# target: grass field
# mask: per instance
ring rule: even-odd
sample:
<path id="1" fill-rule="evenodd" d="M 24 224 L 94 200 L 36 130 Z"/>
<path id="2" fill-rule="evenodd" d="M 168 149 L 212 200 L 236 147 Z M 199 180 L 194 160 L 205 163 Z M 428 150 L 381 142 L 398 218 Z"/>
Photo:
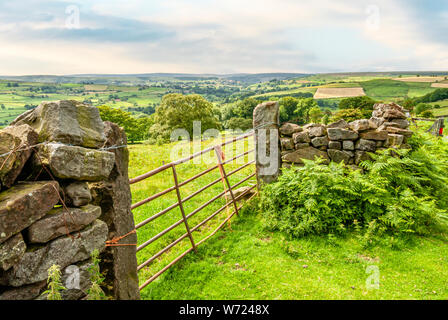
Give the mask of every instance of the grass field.
<path id="1" fill-rule="evenodd" d="M 431 110 L 436 117 L 439 116 L 448 116 L 448 100 L 441 100 L 443 101 L 439 101 L 432 103 L 429 104 L 433 106 L 436 105 L 436 104 L 440 106 L 440 108 L 435 108 Z"/>
<path id="2" fill-rule="evenodd" d="M 141 144 L 130 146 L 130 177 L 137 176 L 170 162 L 170 154 L 174 144 L 158 146 Z M 137 202 L 174 185 L 172 171 L 167 170 L 148 179 L 131 186 L 133 198 L 133 203 Z M 138 243 L 141 244 L 182 218 L 179 208 L 174 208 L 173 210 L 144 226 L 138 230 Z M 152 275 L 161 269 L 172 260 L 191 246 L 187 237 L 167 253 L 139 272 L 140 285 Z M 167 207 L 177 202 L 176 192 L 173 191 L 157 199 L 133 210 L 136 223 L 140 222 Z M 185 226 L 181 224 L 159 239 L 142 250 L 138 254 L 138 262 L 141 264 L 170 243 L 185 233 Z M 176 167 L 180 182 L 206 169 L 216 165 L 216 156 L 212 153 L 207 155 L 210 160 L 208 165 L 206 159 L 201 163 L 196 164 L 191 162 L 182 164 Z M 220 182 L 187 201 L 184 205 L 186 215 L 224 190 L 224 185 Z M 220 177 L 219 170 L 215 170 L 182 187 L 181 194 L 183 198 Z M 232 211 L 230 206 L 228 211 L 223 211 L 193 234 L 196 243 L 212 232 Z M 210 205 L 193 216 L 188 221 L 191 228 L 196 225 L 225 204 L 226 199 L 222 198 L 217 200 Z M 238 141 L 233 148 L 224 149 L 227 159 L 232 158 L 231 154 L 235 156 L 253 148 L 253 143 L 251 137 L 248 142 Z M 252 165 L 236 173 L 229 178 L 232 185 L 254 172 L 254 166 Z M 252 160 L 254 156 L 246 156 L 239 159 L 238 163 L 230 163 L 225 165 L 226 172 L 233 170 L 247 162 Z M 217 144 L 219 140 L 202 141 L 202 148 Z M 240 185 L 242 186 L 255 184 L 255 178 Z M 148 299 L 150 290 L 143 290 L 142 296 Z M 182 156 L 176 156 L 176 160 Z"/>
<path id="3" fill-rule="evenodd" d="M 391 247 L 376 247 L 366 250 L 357 245 L 356 235 L 350 235 L 345 238 L 309 237 L 299 240 L 288 240 L 280 233 L 267 231 L 263 227 L 262 219 L 251 210 L 246 210 L 232 223 L 232 230 L 228 229 L 222 231 L 198 250 L 197 254 L 189 254 L 173 268 L 143 291 L 143 298 L 148 299 L 316 299 L 448 299 L 448 257 L 447 253 L 448 237 L 444 235 L 435 235 L 430 238 L 414 238 L 399 249 Z M 379 271 L 379 289 L 367 288 L 366 283 L 372 273 L 372 267 Z"/>
<path id="4" fill-rule="evenodd" d="M 275 91 L 267 93 L 255 95 L 252 97 L 257 98 L 262 97 L 267 98 L 278 97 L 296 94 L 297 93 L 306 93 L 306 92 L 314 94 L 318 88 L 314 87 L 299 87 L 301 88 L 279 91 Z"/>
<path id="5" fill-rule="evenodd" d="M 349 233 L 345 236 L 312 236 L 292 240 L 280 232 L 273 232 L 265 228 L 263 218 L 257 211 L 255 198 L 250 205 L 246 205 L 240 215 L 233 218 L 230 223 L 210 239 L 198 247 L 198 251 L 189 253 L 175 265 L 141 291 L 142 299 L 448 299 L 448 234 L 434 234 L 429 237 L 412 236 L 405 238 L 391 238 L 379 245 L 366 248 L 361 246 L 357 233 Z M 130 177 L 135 177 L 170 161 L 170 154 L 174 144 L 158 145 L 130 145 Z M 145 181 L 132 185 L 133 203 L 174 185 L 171 171 L 165 171 Z M 181 218 L 180 210 L 172 211 L 138 230 L 138 243 L 141 244 Z M 139 272 L 140 284 L 188 248 L 190 244 L 187 237 L 180 244 Z M 176 202 L 176 194 L 172 192 L 133 211 L 137 223 Z M 184 226 L 180 225 L 138 253 L 139 265 L 185 232 Z M 223 185 L 219 183 L 186 203 L 186 214 L 223 190 Z M 212 160 L 208 165 L 204 163 L 187 163 L 177 167 L 180 182 L 214 164 Z M 206 176 L 182 188 L 182 198 L 205 185 L 221 176 L 216 169 L 211 176 Z M 208 235 L 229 213 L 224 211 L 193 235 L 196 242 Z M 220 199 L 188 220 L 192 227 L 225 203 L 225 199 Z M 226 159 L 253 148 L 253 143 L 245 143 L 241 143 L 236 150 L 232 148 L 225 149 Z M 230 178 L 232 185 L 254 171 L 252 166 Z M 367 287 L 372 272 L 379 271 L 379 288 Z M 215 139 L 201 142 L 202 148 L 215 145 L 220 141 Z M 242 164 L 226 164 L 227 173 Z M 253 179 L 248 184 L 256 183 Z"/>
<path id="6" fill-rule="evenodd" d="M 160 102 L 162 97 L 168 90 L 162 87 L 155 87 L 141 88 L 134 86 L 124 86 L 89 84 L 90 85 L 76 84 L 58 84 L 35 82 L 24 82 L 0 81 L 0 106 L 5 106 L 0 109 L 0 126 L 5 125 L 13 120 L 19 115 L 27 110 L 25 106 L 36 106 L 45 101 L 51 101 L 68 99 L 87 102 L 97 106 L 104 104 L 114 107 L 124 109 L 126 112 L 129 108 L 136 107 L 146 107 Z M 134 112 L 137 116 L 142 113 Z M 17 86 L 11 86 L 11 84 L 17 84 Z"/>
<path id="7" fill-rule="evenodd" d="M 378 80 L 372 80 L 359 83 L 363 88 L 367 96 L 377 100 L 390 101 L 394 101 L 408 97 L 415 97 L 422 96 L 435 90 L 430 85 L 430 83 L 406 82 L 392 80 L 386 79 L 382 79 Z"/>

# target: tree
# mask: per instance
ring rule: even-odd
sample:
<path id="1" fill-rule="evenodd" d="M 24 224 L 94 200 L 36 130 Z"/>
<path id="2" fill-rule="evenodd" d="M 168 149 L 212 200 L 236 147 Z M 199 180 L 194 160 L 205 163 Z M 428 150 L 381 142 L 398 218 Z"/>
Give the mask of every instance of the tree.
<path id="1" fill-rule="evenodd" d="M 137 119 L 133 117 L 131 113 L 122 110 L 118 108 L 112 108 L 104 105 L 98 107 L 101 117 L 103 121 L 109 121 L 115 123 L 121 127 L 123 127 L 127 136 L 128 140 L 132 143 L 139 141 L 148 139 L 149 135 L 149 130 L 154 122 L 152 117 L 143 117 Z"/>
<path id="2" fill-rule="evenodd" d="M 418 103 L 416 107 L 415 105 L 414 112 L 417 116 L 418 115 L 432 108 L 431 107 L 431 106 L 427 104 L 423 103 L 419 103 L 419 105 Z"/>
<path id="3" fill-rule="evenodd" d="M 312 123 L 319 123 L 323 115 L 323 114 L 320 108 L 318 107 L 314 107 L 309 110 L 309 116 Z"/>
<path id="4" fill-rule="evenodd" d="M 253 127 L 252 120 L 253 119 L 237 118 L 232 118 L 226 122 L 226 128 L 234 130 L 236 130 L 240 129 L 244 131 L 249 129 Z"/>
<path id="5" fill-rule="evenodd" d="M 361 96 L 359 97 L 354 97 L 346 98 L 341 100 L 338 107 L 340 110 L 349 109 L 356 109 L 360 110 L 362 114 L 362 118 L 370 118 L 372 113 L 374 104 L 378 102 L 376 101 L 371 98 L 367 96 Z"/>
<path id="6" fill-rule="evenodd" d="M 252 119 L 253 115 L 253 111 L 255 108 L 259 103 L 258 101 L 253 98 L 248 97 L 250 98 L 246 98 L 243 100 L 238 102 L 233 112 L 239 117 L 248 119 Z"/>
<path id="7" fill-rule="evenodd" d="M 336 112 L 333 116 L 330 121 L 333 122 L 337 121 L 342 119 L 348 122 L 355 121 L 353 120 L 363 119 L 364 117 L 363 113 L 358 109 L 341 109 Z"/>
<path id="8" fill-rule="evenodd" d="M 415 107 L 415 101 L 413 99 L 409 98 L 408 98 L 403 101 L 404 102 L 399 103 L 402 107 L 410 111 Z"/>
<path id="9" fill-rule="evenodd" d="M 433 118 L 435 117 L 432 111 L 428 110 L 424 110 L 426 111 L 423 111 L 420 115 L 425 118 Z"/>
<path id="10" fill-rule="evenodd" d="M 175 93 L 164 95 L 161 103 L 156 109 L 154 121 L 155 128 L 151 127 L 152 138 L 155 138 L 160 135 L 165 141 L 169 140 L 172 132 L 176 129 L 185 129 L 189 134 L 191 139 L 193 137 L 193 121 L 201 121 L 201 133 L 208 129 L 220 129 L 221 127 L 217 117 L 215 115 L 215 110 L 213 104 L 197 94 L 185 95 Z"/>
<path id="11" fill-rule="evenodd" d="M 280 105 L 279 108 L 279 117 L 281 123 L 286 122 L 290 119 L 289 118 L 288 114 L 284 106 Z"/>
<path id="12" fill-rule="evenodd" d="M 416 104 L 417 103 L 425 103 L 436 102 L 436 101 L 448 99 L 448 88 L 439 88 L 434 91 L 423 96 L 422 97 L 414 98 Z"/>
<path id="13" fill-rule="evenodd" d="M 237 117 L 237 116 L 234 111 L 235 107 L 231 105 L 225 105 L 220 108 L 220 120 L 224 121 L 229 120 L 232 118 Z"/>
<path id="14" fill-rule="evenodd" d="M 283 122 L 290 120 L 294 117 L 294 113 L 297 107 L 298 99 L 295 98 L 290 96 L 286 96 L 288 97 L 282 97 L 279 101 L 280 115 L 282 123 Z"/>
<path id="15" fill-rule="evenodd" d="M 314 107 L 318 107 L 317 103 L 316 102 L 313 98 L 305 98 L 301 99 L 298 99 L 296 110 L 294 112 L 298 118 L 298 122 L 301 124 L 304 124 L 309 122 L 309 113 L 310 109 Z"/>

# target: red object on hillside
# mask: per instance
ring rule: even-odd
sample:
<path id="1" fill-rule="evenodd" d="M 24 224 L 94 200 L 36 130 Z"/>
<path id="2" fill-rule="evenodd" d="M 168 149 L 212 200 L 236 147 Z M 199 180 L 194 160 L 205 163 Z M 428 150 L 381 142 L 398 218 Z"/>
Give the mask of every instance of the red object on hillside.
<path id="1" fill-rule="evenodd" d="M 440 128 L 439 133 L 440 136 L 444 135 L 443 134 L 443 128 Z"/>

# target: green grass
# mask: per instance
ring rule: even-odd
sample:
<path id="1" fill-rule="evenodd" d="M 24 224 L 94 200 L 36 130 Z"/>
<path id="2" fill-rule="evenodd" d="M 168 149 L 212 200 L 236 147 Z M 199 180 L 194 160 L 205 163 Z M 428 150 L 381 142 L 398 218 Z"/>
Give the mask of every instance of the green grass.
<path id="1" fill-rule="evenodd" d="M 439 105 L 441 107 L 439 108 L 435 108 L 431 110 L 435 116 L 448 116 L 448 100 L 444 100 L 435 102 L 431 103 L 428 103 L 433 106 L 435 105 Z"/>
<path id="2" fill-rule="evenodd" d="M 448 299 L 448 234 L 434 234 L 429 237 L 387 238 L 378 245 L 367 248 L 362 247 L 356 233 L 349 233 L 345 236 L 313 236 L 291 240 L 280 232 L 273 232 L 265 228 L 263 219 L 253 205 L 247 205 L 239 215 L 233 218 L 232 222 L 199 247 L 197 253 L 191 252 L 140 292 L 143 299 L 386 299 Z M 134 177 L 168 162 L 172 144 L 159 146 L 151 145 L 130 145 L 130 176 Z M 133 203 L 173 185 L 171 172 L 167 171 L 132 186 Z M 169 214 L 157 219 L 138 230 L 138 244 L 142 243 L 181 218 L 180 210 L 172 210 Z M 140 284 L 191 246 L 186 239 L 165 255 L 139 272 Z M 133 211 L 137 223 L 177 201 L 173 192 Z M 141 263 L 185 232 L 185 226 L 181 225 L 138 253 L 138 262 Z M 220 183 L 188 202 L 185 207 L 187 214 L 223 189 Z M 180 182 L 212 165 L 187 163 L 178 167 Z M 196 242 L 208 235 L 228 214 L 224 211 L 193 236 Z M 182 187 L 182 197 L 190 194 L 207 183 L 219 177 L 219 173 L 215 171 L 212 176 L 199 179 L 193 184 Z M 190 225 L 194 225 L 223 205 L 225 200 L 221 200 L 189 220 Z M 366 288 L 366 282 L 371 274 L 368 268 L 373 265 L 378 268 L 380 285 L 378 289 Z M 231 185 L 252 172 L 253 168 L 249 168 L 232 179 Z M 213 145 L 219 141 L 202 141 L 202 148 Z M 239 165 L 226 165 L 227 172 Z M 230 149 L 226 153 L 228 158 L 232 152 L 241 154 Z"/>
<path id="3" fill-rule="evenodd" d="M 96 85 L 73 84 L 65 83 L 21 82 L 0 80 L 0 107 L 2 104 L 6 107 L 0 109 L 0 126 L 6 125 L 16 118 L 17 116 L 26 111 L 24 105 L 38 105 L 43 101 L 51 101 L 68 99 L 82 101 L 89 99 L 93 105 L 101 105 L 105 104 L 113 107 L 126 109 L 130 107 L 146 107 L 151 104 L 158 104 L 161 100 L 162 96 L 167 92 L 167 88 L 161 87 L 149 87 L 141 90 L 136 86 Z M 52 87 L 51 92 L 41 91 L 46 87 Z M 110 95 L 116 96 L 120 100 L 111 99 Z M 138 112 L 134 112 L 137 117 L 143 113 Z M 18 83 L 17 87 L 7 85 Z"/>
<path id="4" fill-rule="evenodd" d="M 408 243 L 401 243 L 399 249 L 392 248 L 397 244 L 364 250 L 358 244 L 354 235 L 343 238 L 309 237 L 298 240 L 288 240 L 280 233 L 265 230 L 260 216 L 247 210 L 233 220 L 232 230 L 226 229 L 220 232 L 199 248 L 198 253 L 191 253 L 141 292 L 143 299 L 448 299 L 448 237 L 440 235 L 427 238 L 414 237 Z M 371 274 L 367 268 L 372 265 L 378 267 L 380 284 L 378 289 L 366 289 L 366 281 Z"/>
<path id="5" fill-rule="evenodd" d="M 430 88 L 431 83 L 410 83 L 399 81 L 392 80 L 388 79 L 378 79 L 363 82 L 359 82 L 364 89 L 367 96 L 377 100 L 391 101 L 405 98 L 406 96 L 411 97 L 423 96 L 427 93 L 434 91 L 434 88 Z"/>
<path id="6" fill-rule="evenodd" d="M 270 97 L 268 98 L 285 96 L 297 93 L 310 93 L 314 94 L 316 92 L 317 88 L 318 87 L 299 87 L 294 89 L 279 91 L 275 91 L 267 93 L 252 96 L 255 98 L 260 97 Z"/>

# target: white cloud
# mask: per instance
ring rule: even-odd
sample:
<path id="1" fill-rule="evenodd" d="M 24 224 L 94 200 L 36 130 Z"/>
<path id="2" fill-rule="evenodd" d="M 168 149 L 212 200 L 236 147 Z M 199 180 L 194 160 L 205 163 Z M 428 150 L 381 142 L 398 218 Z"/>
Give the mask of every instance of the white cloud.
<path id="1" fill-rule="evenodd" d="M 93 2 L 85 0 L 42 2 L 29 0 L 16 4 L 10 4 L 0 12 L 0 61 L 4 62 L 0 72 L 4 74 L 33 73 L 120 73 L 157 72 L 223 73 L 228 72 L 303 72 L 431 69 L 436 70 L 448 69 L 448 45 L 446 40 L 434 34 L 427 17 L 419 16 L 418 8 L 402 0 L 338 0 L 303 1 L 293 0 L 198 0 L 194 2 L 185 0 L 156 1 L 130 0 L 125 1 L 99 0 Z M 71 32 L 63 29 L 65 17 L 64 7 L 75 2 L 81 9 L 81 30 Z M 379 28 L 369 27 L 372 11 L 365 11 L 372 4 L 379 9 Z M 433 14 L 442 24 L 447 15 L 446 11 L 435 10 Z M 20 15 L 28 4 L 26 19 L 21 19 Z"/>

